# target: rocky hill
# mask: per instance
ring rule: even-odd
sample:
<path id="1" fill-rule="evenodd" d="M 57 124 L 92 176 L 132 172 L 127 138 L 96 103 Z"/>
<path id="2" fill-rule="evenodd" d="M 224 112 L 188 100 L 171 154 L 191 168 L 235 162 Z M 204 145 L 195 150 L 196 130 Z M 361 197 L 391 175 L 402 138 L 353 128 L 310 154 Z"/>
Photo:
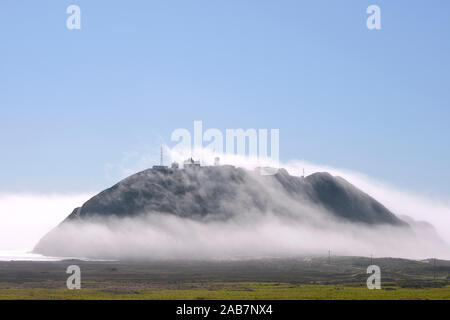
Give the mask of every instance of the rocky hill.
<path id="1" fill-rule="evenodd" d="M 154 212 L 172 214 L 180 217 L 222 219 L 240 214 L 242 211 L 271 212 L 278 214 L 289 214 L 296 210 L 291 203 L 287 204 L 285 200 L 309 204 L 325 210 L 337 218 L 359 223 L 374 224 L 407 225 L 380 203 L 342 178 L 333 176 L 328 173 L 316 173 L 303 178 L 289 175 L 286 170 L 281 169 L 274 175 L 263 176 L 255 172 L 231 166 L 214 166 L 184 169 L 146 170 L 133 175 L 121 181 L 112 187 L 101 192 L 73 211 L 66 220 L 80 219 L 109 216 L 127 217 Z"/>

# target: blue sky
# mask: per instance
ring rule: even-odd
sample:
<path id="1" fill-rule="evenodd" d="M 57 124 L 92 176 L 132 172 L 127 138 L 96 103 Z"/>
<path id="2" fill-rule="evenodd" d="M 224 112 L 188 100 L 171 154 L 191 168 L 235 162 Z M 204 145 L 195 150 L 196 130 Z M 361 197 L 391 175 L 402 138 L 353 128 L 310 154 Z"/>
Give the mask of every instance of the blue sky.
<path id="1" fill-rule="evenodd" d="M 300 159 L 361 172 L 398 186 L 445 198 L 450 194 L 450 125 L 450 1 L 444 1 L 290 1 L 286 0 L 104 1 L 31 1 L 1 0 L 0 8 L 0 192 L 86 192 L 99 191 L 115 182 L 107 173 L 107 168 L 122 163 L 127 156 L 154 153 L 157 160 L 160 143 L 170 141 L 170 133 L 178 127 L 192 130 L 193 120 L 202 120 L 205 128 L 280 128 L 280 160 Z M 366 8 L 373 3 L 381 7 L 382 30 L 372 32 L 366 28 Z M 79 5 L 82 12 L 81 30 L 68 30 L 66 8 L 71 4 Z"/>

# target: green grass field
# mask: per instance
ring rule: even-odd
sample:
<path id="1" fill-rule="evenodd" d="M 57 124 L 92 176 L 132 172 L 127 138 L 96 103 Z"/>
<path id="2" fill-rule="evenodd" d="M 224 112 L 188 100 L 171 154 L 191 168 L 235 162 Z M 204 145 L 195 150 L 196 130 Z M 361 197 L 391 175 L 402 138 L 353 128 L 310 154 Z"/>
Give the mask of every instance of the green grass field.
<path id="1" fill-rule="evenodd" d="M 358 299 L 393 299 L 397 300 L 406 299 L 410 300 L 419 299 L 450 300 L 450 286 L 439 288 L 412 288 L 386 287 L 379 290 L 370 290 L 365 287 L 354 287 L 342 285 L 296 285 L 284 283 L 209 283 L 203 287 L 195 286 L 183 289 L 166 289 L 144 290 L 137 292 L 124 293 L 105 290 L 88 288 L 79 290 L 28 288 L 30 289 L 0 288 L 0 299 L 96 299 L 100 300 L 107 299 L 132 299 L 165 300 L 187 300 L 241 299 L 245 300 L 262 299 L 274 300 L 278 299 L 297 300 L 312 299 L 316 300 L 325 299 L 337 300 Z"/>
<path id="2" fill-rule="evenodd" d="M 153 299 L 184 300 L 215 299 L 266 300 L 285 299 L 290 300 L 313 299 L 441 299 L 450 300 L 450 261 L 439 260 L 434 264 L 428 262 L 390 258 L 371 259 L 366 257 L 334 257 L 330 264 L 327 257 L 314 257 L 306 262 L 303 258 L 275 259 L 268 258 L 252 260 L 222 261 L 150 261 L 146 262 L 120 261 L 77 261 L 41 262 L 18 261 L 14 262 L 0 262 L 0 299 Z M 366 269 L 372 262 L 381 267 L 381 290 L 369 290 L 366 286 L 368 275 Z M 77 264 L 81 270 L 81 290 L 70 290 L 66 288 L 67 266 Z"/>

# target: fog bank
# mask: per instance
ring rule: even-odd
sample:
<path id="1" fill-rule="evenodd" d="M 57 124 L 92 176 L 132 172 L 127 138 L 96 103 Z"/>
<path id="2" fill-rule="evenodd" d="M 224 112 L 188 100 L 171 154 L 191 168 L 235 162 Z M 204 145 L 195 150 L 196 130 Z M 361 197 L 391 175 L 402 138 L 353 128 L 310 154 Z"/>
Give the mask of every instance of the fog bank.
<path id="1" fill-rule="evenodd" d="M 43 194 L 0 194 L 0 250 L 31 250 L 41 237 L 50 230 L 58 225 L 72 211 L 74 207 L 78 206 L 90 198 L 90 194 L 51 194 L 47 195 Z"/>
<path id="2" fill-rule="evenodd" d="M 66 223 L 60 228 L 51 232 L 37 248 L 40 253 L 59 256 L 73 256 L 102 259 L 228 259 L 325 255 L 331 250 L 334 255 L 350 255 L 384 257 L 396 257 L 416 259 L 422 259 L 431 257 L 450 258 L 448 247 L 438 241 L 432 231 L 415 227 L 411 230 L 407 228 L 387 226 L 372 227 L 365 225 L 347 224 L 334 221 L 323 221 L 310 225 L 294 218 L 281 217 L 270 214 L 248 214 L 225 221 L 204 221 L 178 217 L 165 214 L 151 213 L 145 216 L 130 218 L 114 218 Z"/>
<path id="3" fill-rule="evenodd" d="M 269 212 L 250 212 L 236 208 L 238 215 L 226 221 L 208 221 L 194 220 L 172 216 L 159 212 L 152 212 L 138 218 L 95 220 L 66 224 L 49 236 L 46 246 L 50 255 L 104 258 L 143 258 L 147 259 L 160 258 L 224 258 L 307 255 L 317 254 L 324 255 L 330 250 L 337 255 L 388 256 L 419 259 L 433 257 L 450 259 L 448 247 L 439 241 L 430 226 L 405 219 L 413 226 L 412 231 L 394 227 L 344 223 L 334 220 L 324 213 L 318 213 L 317 208 L 299 207 L 299 217 L 281 217 Z M 54 228 L 70 214 L 74 208 L 81 205 L 92 196 L 88 194 L 65 195 L 1 194 L 0 199 L 0 250 L 31 250 L 46 233 Z M 379 201 L 399 217 L 405 215 L 416 220 L 428 221 L 435 227 L 440 237 L 450 243 L 450 205 L 444 201 L 429 198 L 403 190 L 353 171 L 312 164 L 304 161 L 295 160 L 279 166 L 286 168 L 291 175 L 300 175 L 304 167 L 307 174 L 319 171 L 326 171 L 344 178 Z M 237 156 L 220 155 L 222 164 L 231 164 L 251 169 L 259 165 L 271 165 L 271 163 L 260 163 Z M 215 155 L 205 152 L 203 164 L 212 164 Z M 168 151 L 172 159 L 181 162 L 184 156 Z"/>

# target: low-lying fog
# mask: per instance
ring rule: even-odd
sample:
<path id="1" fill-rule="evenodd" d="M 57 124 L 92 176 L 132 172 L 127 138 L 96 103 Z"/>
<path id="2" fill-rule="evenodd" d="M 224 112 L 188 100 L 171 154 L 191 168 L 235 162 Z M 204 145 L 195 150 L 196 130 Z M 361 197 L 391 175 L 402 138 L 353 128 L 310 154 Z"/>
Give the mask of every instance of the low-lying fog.
<path id="1" fill-rule="evenodd" d="M 263 257 L 283 257 L 309 255 L 326 255 L 330 249 L 334 255 L 388 256 L 419 259 L 429 257 L 450 258 L 448 247 L 438 241 L 433 234 L 421 229 L 408 230 L 404 228 L 383 226 L 373 227 L 340 223 L 331 220 L 315 221 L 313 225 L 297 219 L 258 213 L 244 215 L 225 221 L 197 221 L 165 214 L 152 213 L 138 218 L 114 218 L 68 223 L 53 232 L 39 245 L 38 252 L 56 256 L 74 256 L 104 259 L 198 259 L 213 258 L 217 259 Z"/>
<path id="2" fill-rule="evenodd" d="M 420 259 L 434 257 L 450 259 L 450 249 L 437 235 L 448 243 L 450 239 L 450 205 L 445 203 L 413 194 L 373 180 L 357 173 L 309 164 L 301 161 L 293 161 L 281 166 L 294 175 L 299 175 L 303 167 L 307 173 L 326 171 L 343 177 L 379 201 L 397 215 L 412 225 L 412 229 L 386 226 L 372 226 L 339 222 L 315 208 L 300 205 L 297 216 L 281 217 L 271 213 L 251 212 L 237 208 L 236 216 L 226 221 L 194 220 L 153 212 L 137 218 L 109 218 L 105 220 L 94 220 L 65 224 L 50 234 L 38 248 L 38 252 L 54 256 L 72 256 L 111 259 L 139 258 L 150 259 L 193 258 L 197 259 L 214 258 L 220 259 L 261 257 L 265 256 L 276 257 L 310 255 L 327 255 L 329 250 L 335 255 L 387 256 Z M 2 194 L 0 198 L 0 250 L 24 249 L 31 250 L 43 235 L 57 225 L 78 206 L 87 201 L 91 195 L 20 195 Z M 238 165 L 242 163 L 237 157 L 222 157 L 223 162 Z M 413 219 L 401 217 L 406 215 L 416 220 L 424 220 L 434 224 L 437 234 L 427 224 L 415 223 Z"/>

